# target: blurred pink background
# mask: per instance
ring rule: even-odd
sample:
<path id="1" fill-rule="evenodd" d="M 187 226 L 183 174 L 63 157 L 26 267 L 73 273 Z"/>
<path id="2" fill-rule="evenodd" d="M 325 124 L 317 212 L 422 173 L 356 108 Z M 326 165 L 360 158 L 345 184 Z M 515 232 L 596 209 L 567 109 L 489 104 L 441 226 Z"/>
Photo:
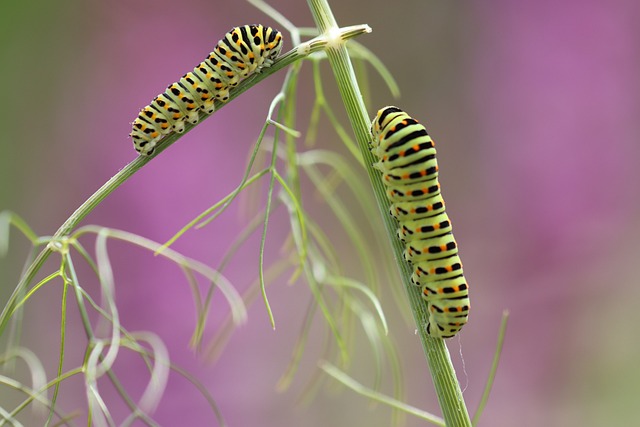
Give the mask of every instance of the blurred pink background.
<path id="1" fill-rule="evenodd" d="M 372 116 L 381 105 L 397 104 L 425 124 L 438 145 L 441 181 L 471 286 L 472 314 L 459 339 L 448 341 L 471 413 L 475 412 L 492 358 L 502 309 L 509 308 L 511 316 L 500 368 L 480 426 L 624 426 L 636 424 L 635 405 L 640 397 L 640 342 L 635 328 L 640 320 L 640 289 L 635 268 L 640 252 L 640 119 L 639 3 L 633 0 L 607 1 L 447 2 L 435 1 L 373 2 L 331 2 L 340 25 L 368 23 L 375 32 L 358 39 L 386 63 L 400 85 L 402 98 L 395 101 L 372 70 Z M 221 9 L 218 2 L 190 1 L 180 3 L 149 0 L 94 4 L 80 2 L 3 5 L 0 10 L 3 99 L 0 116 L 0 208 L 16 211 L 41 235 L 52 234 L 77 206 L 136 155 L 127 136 L 137 110 L 204 57 L 226 30 L 248 22 L 279 26 L 248 4 L 238 1 Z M 130 330 L 152 330 L 166 341 L 173 361 L 195 374 L 209 388 L 229 426 L 389 426 L 390 411 L 338 386 L 322 390 L 307 407 L 299 403 L 300 394 L 315 372 L 324 326 L 318 318 L 302 366 L 290 390 L 280 394 L 274 387 L 288 364 L 310 295 L 304 283 L 289 287 L 283 279 L 271 284 L 269 295 L 278 328 L 272 332 L 262 303 L 249 308 L 249 323 L 236 331 L 223 356 L 211 366 L 187 347 L 196 321 L 191 294 L 178 268 L 137 248 L 110 243 L 122 323 Z M 175 144 L 117 190 L 84 222 L 128 230 L 161 242 L 236 186 L 243 174 L 245 161 L 285 75 L 281 72 L 252 89 Z M 388 298 L 384 306 L 405 372 L 407 402 L 439 414 L 428 369 L 413 330 L 402 321 L 397 305 Z M 57 285 L 44 290 L 26 311 L 25 343 L 45 359 L 49 375 L 55 373 L 59 339 L 60 291 Z M 178 241 L 174 248 L 216 267 L 244 223 L 237 203 L 213 224 Z M 173 375 L 155 417 L 161 425 L 217 425 L 203 398 L 185 381 Z M 257 277 L 258 238 L 251 239 L 226 273 L 241 292 Z M 4 302 L 17 281 L 26 251 L 23 239 L 13 231 L 11 254 L 0 261 L 1 297 Z M 368 386 L 373 367 L 365 340 L 357 339 L 354 376 Z M 298 26 L 314 25 L 305 3 L 270 2 Z M 269 259 L 275 259 L 288 228 L 285 211 L 279 209 L 270 229 Z M 141 391 L 143 366 L 125 358 L 116 366 L 136 397 Z M 69 411 L 85 406 L 79 381 L 63 386 L 62 409 Z M 211 337 L 229 308 L 218 298 L 206 332 Z M 320 147 L 345 152 L 330 128 L 319 135 Z M 313 96 L 308 64 L 302 74 L 300 100 Z M 67 338 L 84 346 L 80 327 L 73 315 Z M 13 401 L 0 386 L 0 401 L 7 410 Z M 82 354 L 69 354 L 68 369 L 81 361 Z M 348 247 L 340 248 L 346 266 L 353 261 Z M 310 110 L 298 109 L 302 131 Z M 347 124 L 342 105 L 334 101 L 336 114 Z M 320 222 L 337 228 L 335 217 L 319 218 Z M 423 421 L 407 416 L 406 426 L 424 425 Z M 328 77 L 324 85 L 335 101 L 335 91 Z"/>

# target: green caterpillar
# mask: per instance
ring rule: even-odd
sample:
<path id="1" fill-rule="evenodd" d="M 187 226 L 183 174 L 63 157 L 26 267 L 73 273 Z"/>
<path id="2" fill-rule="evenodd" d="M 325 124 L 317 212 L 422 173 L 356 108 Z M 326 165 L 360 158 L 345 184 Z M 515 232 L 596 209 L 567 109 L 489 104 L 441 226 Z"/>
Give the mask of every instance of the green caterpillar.
<path id="1" fill-rule="evenodd" d="M 375 165 L 382 173 L 382 181 L 387 189 L 387 195 L 391 203 L 390 213 L 399 223 L 398 236 L 405 244 L 404 258 L 413 267 L 412 283 L 422 287 L 422 297 L 426 301 L 429 318 L 426 330 L 430 336 L 444 338 L 454 337 L 467 322 L 470 305 L 467 282 L 464 276 L 456 242 L 452 233 L 451 223 L 446 213 L 438 179 L 438 168 L 434 143 L 424 127 L 399 108 L 389 106 L 379 110 L 372 123 L 373 139 L 370 150 L 380 160 Z"/>
<path id="2" fill-rule="evenodd" d="M 235 87 L 242 79 L 271 65 L 282 49 L 282 35 L 278 30 L 260 25 L 245 25 L 231 29 L 217 44 L 207 58 L 177 82 L 170 85 L 147 106 L 142 109 L 134 121 L 131 135 L 136 151 L 143 155 L 150 155 L 154 152 L 157 142 L 165 135 L 173 131 L 179 133 L 184 132 L 185 122 L 198 123 L 199 110 L 211 115 L 214 111 L 214 99 L 226 102 L 229 96 L 229 89 Z"/>

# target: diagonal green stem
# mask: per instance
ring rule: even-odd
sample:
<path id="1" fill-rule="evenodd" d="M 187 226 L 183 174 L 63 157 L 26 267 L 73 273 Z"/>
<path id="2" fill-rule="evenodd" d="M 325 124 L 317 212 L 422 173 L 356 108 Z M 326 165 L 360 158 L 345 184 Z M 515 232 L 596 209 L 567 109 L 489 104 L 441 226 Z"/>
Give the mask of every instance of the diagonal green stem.
<path id="1" fill-rule="evenodd" d="M 58 240 L 69 235 L 88 214 L 130 177 L 169 146 L 190 131 L 195 126 L 187 122 L 185 132 L 181 134 L 171 134 L 161 140 L 153 156 L 139 156 L 123 168 L 92 195 L 72 214 L 54 234 L 50 244 L 45 249 L 41 251 L 24 273 L 5 306 L 0 314 L 0 336 L 4 333 L 16 303 L 22 291 L 33 279 L 50 255 L 57 250 Z M 314 52 L 324 49 L 327 44 L 326 38 L 318 37 L 295 47 L 276 61 L 272 66 L 242 81 L 235 89 L 231 91 L 229 101 L 233 100 L 238 96 L 270 75 Z M 364 25 L 341 28 L 338 32 L 345 38 L 351 38 L 370 31 L 369 27 Z M 223 104 L 216 101 L 216 110 L 224 107 L 228 102 Z M 201 121 L 208 117 L 204 112 L 200 114 Z"/>

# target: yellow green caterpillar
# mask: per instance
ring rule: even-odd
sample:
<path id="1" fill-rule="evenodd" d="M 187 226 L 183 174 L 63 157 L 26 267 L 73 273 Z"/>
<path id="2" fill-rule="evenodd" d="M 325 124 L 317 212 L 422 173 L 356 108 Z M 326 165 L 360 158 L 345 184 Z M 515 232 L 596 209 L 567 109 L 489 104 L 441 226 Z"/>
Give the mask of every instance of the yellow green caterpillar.
<path id="1" fill-rule="evenodd" d="M 134 121 L 131 136 L 136 151 L 143 155 L 151 155 L 154 151 L 157 143 L 163 136 L 172 132 L 183 133 L 186 121 L 194 124 L 198 122 L 200 110 L 210 114 L 214 112 L 214 99 L 226 102 L 229 96 L 229 89 L 235 87 L 242 79 L 271 65 L 282 49 L 282 35 L 278 30 L 260 25 L 245 25 L 231 29 L 217 44 L 208 57 L 191 71 L 184 75 L 179 81 L 168 86 L 165 92 L 161 93 L 147 106 L 142 109 Z"/>
<path id="2" fill-rule="evenodd" d="M 422 297 L 426 301 L 429 318 L 426 330 L 430 336 L 444 338 L 454 337 L 467 322 L 470 305 L 467 282 L 464 276 L 456 242 L 452 233 L 451 223 L 446 213 L 439 185 L 435 145 L 424 126 L 397 107 L 386 107 L 379 110 L 372 123 L 373 140 L 371 144 L 371 151 L 379 160 L 375 165 L 382 173 L 382 181 L 387 189 L 387 195 L 391 203 L 390 213 L 399 223 L 398 236 L 405 244 L 404 258 L 413 268 L 411 281 L 422 288 Z"/>

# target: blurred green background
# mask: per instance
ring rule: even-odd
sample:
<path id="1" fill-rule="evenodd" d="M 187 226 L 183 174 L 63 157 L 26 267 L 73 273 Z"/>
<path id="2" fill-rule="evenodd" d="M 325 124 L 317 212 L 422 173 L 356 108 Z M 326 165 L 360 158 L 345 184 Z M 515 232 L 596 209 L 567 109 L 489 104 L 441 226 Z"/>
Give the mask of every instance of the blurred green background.
<path id="1" fill-rule="evenodd" d="M 450 2 L 434 0 L 395 2 L 331 2 L 340 25 L 368 23 L 375 31 L 358 39 L 381 58 L 398 81 L 403 97 L 394 99 L 373 71 L 371 116 L 383 105 L 396 104 L 424 123 L 437 143 L 442 184 L 471 287 L 472 309 L 469 325 L 448 344 L 472 414 L 480 398 L 493 354 L 501 312 L 506 307 L 512 313 L 501 364 L 481 426 L 636 426 L 634 405 L 640 397 L 640 341 L 633 330 L 640 320 L 640 288 L 634 271 L 640 250 L 640 147 L 640 49 L 640 3 L 631 0 Z M 137 111 L 165 87 L 204 58 L 224 32 L 237 25 L 251 23 L 276 24 L 247 3 L 142 1 L 122 2 L 4 2 L 0 7 L 0 79 L 4 82 L 0 107 L 0 208 L 17 212 L 41 235 L 51 235 L 79 204 L 136 155 L 127 136 Z M 237 331 L 219 362 L 210 366 L 187 348 L 194 323 L 192 299 L 178 270 L 126 245 L 113 245 L 119 304 L 125 326 L 157 332 L 166 341 L 175 362 L 195 372 L 213 394 L 230 426 L 389 426 L 390 411 L 338 386 L 321 392 L 303 406 L 298 397 L 316 370 L 321 321 L 292 388 L 281 394 L 274 389 L 286 367 L 307 306 L 308 289 L 274 282 L 269 292 L 278 327 L 272 331 L 261 303 L 250 308 L 249 323 Z M 283 79 L 282 72 L 249 91 L 163 153 L 113 194 L 85 222 L 125 229 L 161 241 L 232 189 L 243 175 L 243 165 Z M 408 403 L 439 414 L 431 382 L 418 340 L 387 292 L 384 308 L 402 359 Z M 52 374 L 55 370 L 58 350 L 59 290 L 53 286 L 38 294 L 26 312 L 25 344 L 36 351 Z M 176 249 L 216 266 L 243 224 L 236 206 L 210 226 L 178 242 Z M 161 425 L 212 425 L 212 415 L 201 396 L 183 380 L 172 378 L 156 417 Z M 13 231 L 10 254 L 0 261 L 1 298 L 5 301 L 17 281 L 28 249 L 24 240 Z M 257 240 L 252 240 L 227 274 L 241 290 L 257 276 Z M 305 2 L 270 2 L 297 26 L 314 25 Z M 353 375 L 364 384 L 374 368 L 364 339 L 358 340 Z M 300 131 L 304 129 L 313 92 L 308 65 L 301 78 Z M 82 384 L 72 382 L 63 389 L 65 411 L 84 407 Z M 286 214 L 281 210 L 271 230 L 271 259 L 278 257 L 278 239 L 287 233 Z M 324 129 L 318 139 L 321 148 L 346 152 L 331 129 Z M 325 86 L 343 123 L 347 123 L 325 62 Z M 215 330 L 228 307 L 220 303 L 208 327 Z M 69 341 L 82 343 L 81 329 L 70 325 Z M 319 218 L 328 230 L 339 227 L 334 217 Z M 13 401 L 0 387 L 0 403 L 7 409 Z M 352 261 L 350 247 L 339 248 L 347 266 Z M 136 370 L 124 364 L 116 368 L 131 372 L 133 389 Z M 406 426 L 425 425 L 408 416 Z M 70 366 L 83 355 L 69 355 Z"/>

